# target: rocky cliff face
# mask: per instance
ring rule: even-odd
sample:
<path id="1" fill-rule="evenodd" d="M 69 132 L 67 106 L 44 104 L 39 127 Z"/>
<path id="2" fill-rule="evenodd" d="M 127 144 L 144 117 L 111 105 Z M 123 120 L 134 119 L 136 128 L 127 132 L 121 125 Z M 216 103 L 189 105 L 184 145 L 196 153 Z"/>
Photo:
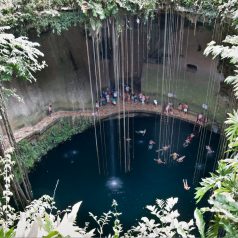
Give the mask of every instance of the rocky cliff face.
<path id="1" fill-rule="evenodd" d="M 79 27 L 72 27 L 69 31 L 63 32 L 61 36 L 51 33 L 44 33 L 38 38 L 33 39 L 41 44 L 40 50 L 45 54 L 44 59 L 49 66 L 36 75 L 37 81 L 32 83 L 16 80 L 11 83 L 10 87 L 15 88 L 20 96 L 24 101 L 24 104 L 11 97 L 7 103 L 8 113 L 13 128 L 19 128 L 25 126 L 34 124 L 45 116 L 49 104 L 53 104 L 53 110 L 81 110 L 92 107 L 91 93 L 91 89 L 89 77 L 89 72 L 86 41 L 86 37 L 83 29 Z M 99 67 L 95 69 L 95 56 L 93 53 L 93 44 L 92 39 L 89 35 L 90 66 L 92 82 L 92 91 L 94 95 L 94 103 L 97 97 L 95 92 L 101 87 L 104 88 L 114 84 L 113 57 L 104 57 L 100 56 L 100 60 Z M 138 59 L 142 65 L 141 54 L 139 58 L 136 56 L 133 63 L 138 65 Z M 133 32 L 135 41 L 138 35 L 136 30 Z M 133 54 L 137 55 L 137 45 L 135 45 Z M 100 68 L 100 83 L 98 75 L 98 68 Z M 134 74 L 138 77 L 137 72 L 130 74 L 130 76 Z M 112 41 L 110 36 L 107 41 Z"/>
<path id="2" fill-rule="evenodd" d="M 42 37 L 36 39 L 41 45 L 40 49 L 45 55 L 45 60 L 49 66 L 43 70 L 36 76 L 37 82 L 28 83 L 28 82 L 15 81 L 12 86 L 17 89 L 18 94 L 23 98 L 25 104 L 17 102 L 15 99 L 11 99 L 8 103 L 9 114 L 13 127 L 19 127 L 26 125 L 33 124 L 45 115 L 49 103 L 52 103 L 54 110 L 75 110 L 82 109 L 90 105 L 90 86 L 88 78 L 88 71 L 87 52 L 85 38 L 80 28 L 73 28 L 59 36 L 55 34 L 49 33 L 42 34 Z"/>
<path id="3" fill-rule="evenodd" d="M 20 103 L 15 99 L 10 99 L 7 103 L 9 117 L 13 128 L 19 128 L 23 126 L 34 124 L 46 115 L 46 111 L 49 104 L 53 104 L 53 110 L 81 110 L 92 107 L 91 93 L 91 89 L 89 77 L 89 70 L 87 53 L 86 38 L 84 30 L 79 27 L 72 27 L 69 31 L 63 32 L 61 36 L 51 33 L 43 33 L 40 38 L 33 39 L 41 44 L 40 50 L 45 54 L 45 60 L 49 66 L 37 75 L 37 82 L 28 83 L 30 82 L 13 81 L 11 87 L 15 88 L 24 101 L 24 103 Z M 131 27 L 132 31 L 123 32 L 123 41 L 117 46 L 120 50 L 123 44 L 124 53 L 118 49 L 119 58 L 118 77 L 121 85 L 121 78 L 126 82 L 133 83 L 137 90 L 141 89 L 140 81 L 142 75 L 143 65 L 149 62 L 148 55 L 151 55 L 153 61 L 153 52 L 158 52 L 160 47 L 158 42 L 161 41 L 162 37 L 150 41 L 150 52 L 146 53 L 148 41 L 147 36 L 148 32 L 142 23 L 139 28 L 134 18 L 134 22 Z M 104 30 L 108 32 L 106 37 L 102 35 L 101 42 L 103 42 L 99 50 L 100 63 L 95 68 L 92 39 L 89 34 L 90 65 L 92 84 L 92 91 L 94 95 L 94 103 L 98 95 L 99 87 L 104 88 L 110 86 L 116 85 L 115 76 L 114 61 L 113 52 L 106 52 L 102 45 L 109 48 L 113 51 L 112 37 L 111 28 Z M 185 71 L 188 63 L 206 72 L 209 72 L 211 60 L 202 55 L 202 51 L 197 51 L 198 47 L 205 48 L 207 42 L 211 40 L 212 35 L 210 31 L 200 28 L 196 36 L 191 32 L 190 39 L 186 39 L 187 45 L 182 46 L 187 49 L 186 56 L 186 63 L 184 60 L 184 67 Z"/>

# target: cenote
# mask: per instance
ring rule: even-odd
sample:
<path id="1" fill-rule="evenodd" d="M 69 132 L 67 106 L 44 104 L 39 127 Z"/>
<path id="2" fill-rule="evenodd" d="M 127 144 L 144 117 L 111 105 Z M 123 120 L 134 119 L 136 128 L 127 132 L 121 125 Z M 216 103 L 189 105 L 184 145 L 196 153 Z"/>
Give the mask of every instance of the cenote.
<path id="1" fill-rule="evenodd" d="M 82 226 L 87 222 L 94 223 L 88 212 L 98 216 L 110 209 L 113 198 L 119 203 L 118 209 L 122 214 L 120 218 L 125 231 L 137 222 L 143 216 L 150 216 L 145 206 L 155 204 L 156 198 L 165 199 L 172 197 L 178 197 L 179 201 L 176 207 L 179 211 L 182 219 L 188 221 L 193 215 L 195 205 L 194 196 L 195 188 L 202 177 L 207 176 L 209 172 L 213 170 L 216 162 L 219 135 L 204 128 L 199 129 L 190 123 L 169 117 L 162 118 L 158 115 L 140 114 L 122 118 L 109 118 L 98 123 L 96 127 L 92 127 L 53 149 L 44 156 L 31 173 L 30 177 L 35 199 L 44 194 L 52 195 L 57 181 L 60 180 L 54 197 L 58 208 L 62 209 L 79 201 L 83 201 L 78 214 L 78 224 Z M 181 156 L 186 156 L 182 163 L 175 162 L 169 155 L 175 151 Z M 195 129 L 195 136 L 187 148 L 183 146 L 185 140 Z M 166 152 L 155 152 L 161 147 L 168 144 L 172 147 Z M 182 179 L 187 179 L 191 189 L 186 191 L 183 186 Z M 215 152 L 208 155 L 205 146 L 209 144 Z M 158 153 L 161 160 L 167 161 L 165 165 L 157 163 L 153 160 L 158 158 Z M 149 148 L 149 140 L 157 142 Z M 146 133 L 143 135 L 137 132 L 146 129 Z"/>

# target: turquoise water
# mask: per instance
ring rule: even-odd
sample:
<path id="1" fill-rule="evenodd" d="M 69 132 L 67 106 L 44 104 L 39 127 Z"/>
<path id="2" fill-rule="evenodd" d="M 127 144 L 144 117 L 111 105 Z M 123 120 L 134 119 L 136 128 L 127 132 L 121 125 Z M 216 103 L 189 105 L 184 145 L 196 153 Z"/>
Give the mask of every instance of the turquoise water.
<path id="1" fill-rule="evenodd" d="M 155 198 L 165 199 L 171 197 L 179 197 L 178 207 L 182 219 L 187 221 L 192 218 L 195 205 L 194 198 L 194 189 L 201 176 L 206 175 L 212 170 L 215 162 L 219 136 L 208 131 L 195 128 L 196 135 L 188 147 L 183 147 L 183 143 L 188 135 L 194 130 L 194 125 L 175 119 L 160 121 L 160 116 L 139 116 L 122 119 L 111 119 L 102 122 L 96 126 L 99 160 L 97 156 L 97 152 L 95 144 L 95 129 L 91 128 L 55 148 L 42 158 L 30 175 L 35 199 L 44 194 L 52 195 L 58 178 L 59 182 L 55 198 L 57 208 L 62 209 L 79 201 L 83 201 L 78 216 L 78 223 L 82 226 L 86 222 L 94 223 L 87 213 L 91 212 L 98 216 L 111 208 L 112 199 L 116 199 L 119 205 L 118 210 L 122 212 L 121 221 L 125 230 L 134 225 L 142 216 L 149 215 L 145 206 L 155 204 Z M 166 165 L 159 165 L 153 160 L 158 157 L 156 150 L 167 144 L 171 145 L 170 151 L 158 154 L 162 160 L 167 161 Z M 177 163 L 168 157 L 172 152 L 176 152 L 182 156 L 186 156 L 183 163 Z M 183 189 L 182 179 L 186 178 L 191 188 L 188 192 Z M 208 156 L 205 147 L 209 143 L 215 152 Z M 135 132 L 146 129 L 144 136 Z M 156 141 L 155 145 L 149 147 L 149 140 Z M 195 175 L 195 184 L 192 183 Z M 129 139 L 124 142 L 124 138 Z"/>

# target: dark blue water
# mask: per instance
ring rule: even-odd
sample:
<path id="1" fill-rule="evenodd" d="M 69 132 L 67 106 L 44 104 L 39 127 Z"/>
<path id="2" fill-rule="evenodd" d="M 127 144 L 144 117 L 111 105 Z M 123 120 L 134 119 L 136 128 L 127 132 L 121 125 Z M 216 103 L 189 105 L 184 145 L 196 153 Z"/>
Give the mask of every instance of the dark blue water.
<path id="1" fill-rule="evenodd" d="M 181 215 L 181 219 L 188 220 L 192 218 L 195 205 L 194 198 L 194 190 L 203 175 L 207 175 L 213 168 L 219 139 L 218 135 L 206 130 L 200 130 L 189 123 L 175 119 L 161 121 L 159 116 L 128 117 L 124 120 L 113 119 L 104 121 L 96 126 L 99 159 L 95 144 L 95 130 L 91 128 L 80 134 L 49 152 L 37 165 L 30 175 L 35 199 L 44 194 L 52 195 L 58 178 L 59 182 L 55 197 L 57 208 L 62 209 L 79 201 L 84 201 L 79 211 L 78 222 L 81 226 L 86 222 L 93 222 L 87 212 L 91 212 L 98 216 L 110 209 L 112 201 L 115 198 L 119 205 L 118 210 L 122 212 L 121 221 L 125 229 L 135 225 L 137 219 L 149 214 L 144 206 L 154 204 L 156 198 L 165 199 L 171 197 L 179 197 L 179 202 L 177 206 Z M 170 150 L 159 154 L 160 158 L 168 163 L 164 165 L 159 165 L 153 160 L 159 156 L 155 150 L 167 144 L 171 145 Z M 183 163 L 178 163 L 172 160 L 169 156 L 172 152 L 176 152 L 182 156 L 186 156 Z M 186 138 L 195 128 L 196 135 L 188 147 L 183 148 L 183 143 Z M 182 179 L 187 179 L 191 187 L 190 191 L 184 191 Z M 215 153 L 207 156 L 207 152 L 205 148 L 206 144 L 210 144 Z M 134 131 L 147 129 L 144 136 Z M 157 143 L 149 149 L 149 140 L 153 140 Z M 131 139 L 124 142 L 124 138 Z"/>

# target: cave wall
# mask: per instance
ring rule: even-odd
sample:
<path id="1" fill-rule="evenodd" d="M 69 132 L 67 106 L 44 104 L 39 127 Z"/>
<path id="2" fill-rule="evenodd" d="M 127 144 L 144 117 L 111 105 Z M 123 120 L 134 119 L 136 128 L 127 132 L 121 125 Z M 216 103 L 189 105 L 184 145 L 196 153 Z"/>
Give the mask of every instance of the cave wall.
<path id="1" fill-rule="evenodd" d="M 37 81 L 32 83 L 19 81 L 19 80 L 12 82 L 11 88 L 12 87 L 16 88 L 17 92 L 23 99 L 25 103 L 21 103 L 14 99 L 10 99 L 7 104 L 10 120 L 14 128 L 20 127 L 27 125 L 35 124 L 38 120 L 46 115 L 46 111 L 49 103 L 52 103 L 54 110 L 76 110 L 86 108 L 90 106 L 90 86 L 88 78 L 88 69 L 87 50 L 85 40 L 85 36 L 80 28 L 75 27 L 60 35 L 49 33 L 42 34 L 40 38 L 33 39 L 41 44 L 40 50 L 45 54 L 44 60 L 48 63 L 46 68 L 36 75 Z"/>
<path id="2" fill-rule="evenodd" d="M 40 43 L 40 49 L 44 54 L 44 59 L 48 66 L 36 75 L 37 81 L 31 83 L 26 81 L 14 80 L 9 86 L 16 89 L 19 96 L 23 99 L 24 103 L 20 102 L 15 98 L 8 99 L 7 104 L 9 119 L 14 129 L 36 124 L 41 119 L 46 116 L 48 105 L 52 103 L 54 111 L 63 110 L 83 110 L 92 107 L 91 90 L 88 69 L 89 70 L 87 53 L 86 36 L 84 30 L 79 27 L 73 27 L 69 30 L 64 32 L 60 35 L 49 33 L 43 33 L 40 37 L 31 39 L 32 40 Z M 100 58 L 100 83 L 98 75 L 98 68 L 95 69 L 92 38 L 89 33 L 88 37 L 89 53 L 93 95 L 95 103 L 96 97 L 96 91 L 99 91 L 99 85 L 104 88 L 115 84 L 112 58 Z M 137 68 L 143 69 L 141 66 L 143 62 L 141 53 L 138 56 L 137 44 L 133 45 L 132 53 L 126 54 L 132 58 L 133 56 L 133 66 L 129 69 L 131 73 L 125 72 L 130 77 L 138 79 L 138 75 Z M 137 28 L 133 32 L 133 39 L 137 42 L 138 35 Z M 126 50 L 129 50 L 129 42 Z M 124 57 L 123 62 L 127 62 Z M 121 73 L 118 78 L 122 78 Z"/>
<path id="3" fill-rule="evenodd" d="M 19 81 L 13 81 L 11 87 L 16 88 L 17 92 L 23 99 L 24 103 L 19 102 L 12 97 L 7 103 L 8 113 L 13 128 L 19 128 L 24 126 L 33 125 L 38 121 L 45 116 L 49 104 L 53 104 L 53 111 L 64 110 L 83 110 L 92 106 L 90 81 L 89 78 L 87 50 L 85 33 L 83 29 L 79 27 L 73 27 L 60 35 L 49 33 L 42 34 L 40 38 L 33 39 L 41 44 L 40 50 L 45 54 L 44 59 L 49 66 L 36 75 L 37 81 L 32 83 Z M 141 76 L 143 66 L 147 63 L 149 52 L 146 51 L 147 39 L 148 32 L 141 22 L 138 26 L 135 17 L 132 26 L 133 31 L 123 32 L 123 39 L 124 55 L 119 51 L 121 59 L 119 70 L 119 80 L 123 79 L 127 82 L 137 85 L 137 89 L 140 90 Z M 201 54 L 206 45 L 211 39 L 211 31 L 202 27 L 200 27 L 196 36 L 191 33 L 187 48 L 187 62 L 196 65 L 204 71 L 209 72 L 210 68 L 208 62 L 212 61 Z M 100 83 L 98 80 L 98 69 L 95 69 L 92 39 L 89 34 L 90 65 L 94 99 L 95 102 L 99 85 L 103 88 L 115 84 L 113 64 L 113 57 L 104 57 L 100 56 Z M 150 51 L 158 51 L 158 44 L 151 45 Z M 198 44 L 202 46 L 202 52 L 197 51 Z M 122 65 L 124 69 L 124 75 L 121 72 Z M 111 41 L 112 34 L 110 33 L 109 42 Z M 122 43 L 119 46 L 120 49 Z"/>

